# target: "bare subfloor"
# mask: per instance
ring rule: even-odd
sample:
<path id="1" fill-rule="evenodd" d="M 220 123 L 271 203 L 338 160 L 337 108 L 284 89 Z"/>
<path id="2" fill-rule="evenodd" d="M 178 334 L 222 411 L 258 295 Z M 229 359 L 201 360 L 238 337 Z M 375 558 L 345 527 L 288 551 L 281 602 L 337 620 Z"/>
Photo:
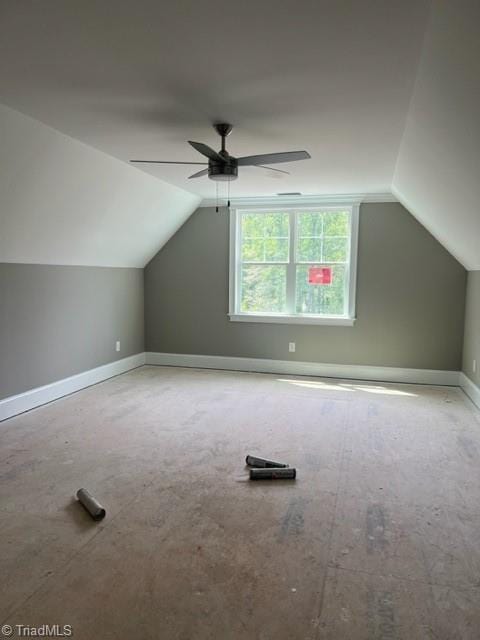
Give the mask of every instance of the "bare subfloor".
<path id="1" fill-rule="evenodd" d="M 459 389 L 405 385 L 396 385 L 146 366 L 1 424 L 0 543 L 0 624 L 18 625 L 69 624 L 77 639 L 280 640 L 479 640 L 480 628 L 480 415 Z M 243 459 L 247 452 L 287 461 L 298 469 L 297 481 L 249 482 Z M 71 496 L 84 485 L 107 507 L 107 518 L 94 524 Z"/>

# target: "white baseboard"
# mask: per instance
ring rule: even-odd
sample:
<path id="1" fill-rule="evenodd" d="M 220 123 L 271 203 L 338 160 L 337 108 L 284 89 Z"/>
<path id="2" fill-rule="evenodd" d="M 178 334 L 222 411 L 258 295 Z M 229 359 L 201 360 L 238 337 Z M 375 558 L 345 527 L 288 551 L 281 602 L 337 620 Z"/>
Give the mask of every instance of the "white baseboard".
<path id="1" fill-rule="evenodd" d="M 145 364 L 145 353 L 139 353 L 78 374 L 43 386 L 32 389 L 23 393 L 0 400 L 0 421 L 42 405 L 122 373 Z"/>
<path id="2" fill-rule="evenodd" d="M 460 386 L 480 409 L 480 389 L 462 373 L 457 371 L 450 371 L 355 365 L 343 365 L 251 358 L 148 352 L 134 355 L 17 395 L 0 400 L 0 421 L 19 414 L 143 365 L 157 365 L 268 373 L 286 375 L 302 375 L 359 380 L 451 386 Z"/>
<path id="3" fill-rule="evenodd" d="M 294 375 L 304 375 L 347 379 L 405 383 L 413 383 L 448 386 L 459 386 L 459 371 L 454 371 L 415 369 L 375 366 L 326 364 L 320 363 L 234 357 L 146 352 L 146 364 L 215 369 Z"/>
<path id="4" fill-rule="evenodd" d="M 460 372 L 459 377 L 459 384 L 462 389 L 465 393 L 479 409 L 480 407 L 480 388 L 474 383 L 462 372 Z"/>

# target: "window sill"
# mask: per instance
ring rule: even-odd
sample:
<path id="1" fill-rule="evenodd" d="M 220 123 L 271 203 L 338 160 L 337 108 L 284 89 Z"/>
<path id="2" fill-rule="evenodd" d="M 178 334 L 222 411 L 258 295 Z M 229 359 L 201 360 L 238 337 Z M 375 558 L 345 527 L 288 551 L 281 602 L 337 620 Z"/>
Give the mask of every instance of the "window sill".
<path id="1" fill-rule="evenodd" d="M 228 314 L 230 321 L 253 323 L 269 323 L 292 324 L 322 325 L 337 326 L 353 326 L 355 322 L 355 318 L 346 317 L 330 316 L 284 315 L 252 314 L 241 313 Z"/>

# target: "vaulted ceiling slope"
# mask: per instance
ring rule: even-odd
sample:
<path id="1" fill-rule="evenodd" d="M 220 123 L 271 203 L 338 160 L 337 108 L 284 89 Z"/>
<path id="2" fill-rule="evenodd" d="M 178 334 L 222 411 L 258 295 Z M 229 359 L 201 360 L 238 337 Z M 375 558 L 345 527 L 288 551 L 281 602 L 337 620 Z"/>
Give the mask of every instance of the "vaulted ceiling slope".
<path id="1" fill-rule="evenodd" d="M 393 193 L 468 270 L 480 270 L 480 39 L 479 35 L 480 13 L 480 0 L 434 0 L 404 135 L 393 180 Z"/>
<path id="2" fill-rule="evenodd" d="M 307 194 L 374 193 L 389 191 L 413 85 L 431 0 L 242 0 L 234 3 L 221 0 L 44 0 L 37 2 L 0 1 L 0 101 L 125 162 L 132 158 L 201 162 L 202 157 L 187 144 L 187 140 L 198 140 L 219 149 L 220 140 L 210 125 L 214 121 L 232 122 L 234 129 L 226 144 L 234 156 L 302 149 L 308 149 L 313 159 L 283 167 L 292 172 L 290 176 L 254 168 L 242 168 L 240 179 L 231 185 L 233 196 L 268 196 L 281 192 L 300 191 Z M 187 180 L 196 167 L 143 165 L 142 170 L 206 198 L 215 197 L 215 184 L 207 178 Z"/>
<path id="3" fill-rule="evenodd" d="M 139 170 L 125 164 L 131 158 L 196 161 L 202 158 L 186 144 L 187 139 L 199 140 L 218 148 L 218 139 L 210 126 L 213 121 L 231 121 L 236 127 L 227 141 L 230 152 L 236 156 L 305 148 L 313 159 L 282 166 L 292 171 L 290 176 L 247 167 L 232 187 L 232 196 L 266 196 L 293 191 L 308 194 L 382 193 L 390 190 L 468 269 L 480 269 L 480 209 L 478 202 L 480 179 L 480 101 L 479 0 L 246 0 L 226 5 L 224 0 L 135 0 L 102 0 L 22 2 L 0 0 L 0 102 L 118 159 L 120 163 L 38 124 L 21 124 L 20 116 L 1 111 L 8 131 L 7 144 L 1 143 L 0 198 L 1 210 L 0 259 L 142 266 L 188 215 L 199 199 L 215 197 L 215 184 L 206 178 L 188 180 L 192 167 L 144 164 Z M 32 129 L 32 150 L 26 131 Z"/>
<path id="4" fill-rule="evenodd" d="M 188 217 L 200 202 L 199 197 L 159 180 L 11 109 L 0 105 L 0 262 L 127 267 L 143 267 Z"/>

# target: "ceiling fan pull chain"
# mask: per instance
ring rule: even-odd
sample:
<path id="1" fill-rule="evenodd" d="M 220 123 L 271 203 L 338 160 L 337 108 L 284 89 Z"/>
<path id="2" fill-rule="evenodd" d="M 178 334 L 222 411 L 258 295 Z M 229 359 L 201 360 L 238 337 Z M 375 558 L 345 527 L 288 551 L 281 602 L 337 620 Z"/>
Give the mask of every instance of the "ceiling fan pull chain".
<path id="1" fill-rule="evenodd" d="M 230 180 L 228 180 L 227 183 L 227 207 L 229 211 L 230 209 Z"/>
<path id="2" fill-rule="evenodd" d="M 218 182 L 216 182 L 216 212 L 217 214 L 219 210 L 218 201 Z"/>

